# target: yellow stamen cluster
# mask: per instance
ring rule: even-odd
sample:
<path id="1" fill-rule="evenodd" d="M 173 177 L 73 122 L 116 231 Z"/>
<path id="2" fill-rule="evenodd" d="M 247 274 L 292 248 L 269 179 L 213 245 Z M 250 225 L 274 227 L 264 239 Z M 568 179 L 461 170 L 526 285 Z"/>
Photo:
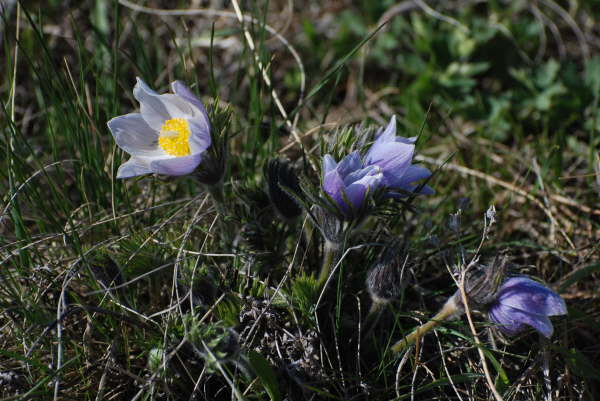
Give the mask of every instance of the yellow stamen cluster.
<path id="1" fill-rule="evenodd" d="M 167 154 L 178 157 L 191 155 L 191 153 L 189 144 L 190 130 L 187 120 L 180 118 L 173 118 L 165 121 L 161 128 L 158 140 L 159 145 Z"/>

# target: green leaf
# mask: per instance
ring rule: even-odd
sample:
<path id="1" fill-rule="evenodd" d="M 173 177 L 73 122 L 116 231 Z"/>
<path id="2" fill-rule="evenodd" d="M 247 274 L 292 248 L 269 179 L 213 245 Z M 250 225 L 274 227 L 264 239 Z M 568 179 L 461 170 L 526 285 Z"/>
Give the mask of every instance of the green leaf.
<path id="1" fill-rule="evenodd" d="M 586 356 L 575 348 L 571 348 L 571 349 L 565 352 L 566 361 L 571 367 L 575 375 L 585 378 L 592 379 L 600 380 L 600 372 L 599 368 L 592 363 Z"/>
<path id="2" fill-rule="evenodd" d="M 545 64 L 540 67 L 536 72 L 535 80 L 538 87 L 542 88 L 546 88 L 552 85 L 555 81 L 560 68 L 560 64 L 556 60 L 552 59 Z"/>
<path id="3" fill-rule="evenodd" d="M 566 93 L 566 88 L 560 83 L 558 83 L 548 87 L 535 98 L 535 104 L 537 109 L 543 111 L 549 111 L 553 103 L 553 97 Z"/>
<path id="4" fill-rule="evenodd" d="M 498 360 L 494 356 L 490 351 L 482 348 L 483 351 L 487 359 L 491 362 L 495 369 L 498 374 L 495 383 L 497 390 L 501 393 L 503 393 L 505 389 L 509 388 L 510 382 L 508 376 Z"/>
<path id="5" fill-rule="evenodd" d="M 568 276 L 568 277 L 561 285 L 558 292 L 564 292 L 567 288 L 576 283 L 580 281 L 586 277 L 600 270 L 600 263 L 594 263 L 576 271 Z"/>
<path id="6" fill-rule="evenodd" d="M 241 308 L 238 299 L 234 297 L 229 297 L 221 302 L 215 309 L 215 314 L 224 322 L 226 326 L 230 327 L 234 327 L 239 324 L 239 316 Z"/>
<path id="7" fill-rule="evenodd" d="M 591 89 L 595 97 L 600 89 L 600 56 L 596 55 L 588 62 L 586 67 L 585 74 L 585 82 Z"/>
<path id="8" fill-rule="evenodd" d="M 291 293 L 294 304 L 306 318 L 311 317 L 314 311 L 315 304 L 318 298 L 321 288 L 316 278 L 312 275 L 307 275 L 301 274 L 292 282 Z"/>
<path id="9" fill-rule="evenodd" d="M 281 400 L 282 398 L 275 373 L 267 360 L 262 355 L 252 349 L 248 355 L 250 363 L 255 372 L 260 379 L 269 395 L 271 400 L 276 401 Z"/>

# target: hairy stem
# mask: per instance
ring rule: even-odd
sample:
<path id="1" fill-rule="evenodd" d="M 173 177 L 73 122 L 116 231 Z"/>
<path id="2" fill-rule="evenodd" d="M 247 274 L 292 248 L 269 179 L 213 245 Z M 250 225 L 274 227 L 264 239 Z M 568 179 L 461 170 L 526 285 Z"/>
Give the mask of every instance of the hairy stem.
<path id="1" fill-rule="evenodd" d="M 332 268 L 337 261 L 339 253 L 340 248 L 339 244 L 334 243 L 330 241 L 326 240 L 324 248 L 323 264 L 322 265 L 318 280 L 320 287 L 324 286 L 328 279 Z"/>
<path id="2" fill-rule="evenodd" d="M 442 322 L 459 312 L 459 309 L 453 296 L 446 301 L 446 302 L 440 311 L 431 319 L 429 321 L 418 327 L 410 334 L 399 341 L 392 346 L 392 351 L 396 353 L 401 351 L 414 343 L 424 335 Z"/>

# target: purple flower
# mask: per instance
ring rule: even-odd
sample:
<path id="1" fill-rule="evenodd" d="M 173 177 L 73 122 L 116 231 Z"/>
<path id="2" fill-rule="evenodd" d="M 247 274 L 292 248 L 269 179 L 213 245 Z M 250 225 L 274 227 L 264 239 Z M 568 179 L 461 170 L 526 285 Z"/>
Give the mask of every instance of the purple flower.
<path id="1" fill-rule="evenodd" d="M 489 317 L 491 321 L 497 324 L 499 329 L 510 335 L 515 334 L 527 326 L 531 326 L 543 335 L 548 338 L 552 335 L 553 327 L 548 316 L 563 315 L 567 313 L 566 305 L 560 296 L 541 284 L 526 277 L 518 276 L 509 278 L 500 286 L 496 299 L 489 307 Z"/>
<path id="2" fill-rule="evenodd" d="M 323 162 L 323 188 L 327 194 L 331 196 L 344 213 L 348 215 L 351 208 L 355 210 L 360 208 L 368 194 L 381 187 L 386 187 L 386 195 L 394 197 L 402 196 L 405 191 L 412 192 L 418 187 L 414 182 L 421 179 L 427 178 L 432 174 L 429 170 L 423 167 L 412 165 L 416 138 L 405 138 L 396 136 L 396 120 L 394 115 L 386 128 L 380 128 L 376 134 L 377 138 L 363 159 L 358 151 L 353 152 L 342 159 L 338 165 L 331 155 L 325 155 Z M 419 193 L 424 194 L 430 194 L 434 192 L 430 187 L 424 186 Z"/>
<path id="3" fill-rule="evenodd" d="M 393 116 L 385 129 L 381 128 L 377 134 L 377 138 L 367 153 L 365 159 L 365 166 L 376 166 L 381 169 L 384 178 L 382 184 L 392 189 L 396 188 L 406 191 L 413 191 L 418 187 L 414 183 L 415 181 L 427 178 L 432 174 L 427 168 L 414 165 L 412 163 L 414 152 L 416 137 L 409 138 L 399 137 L 396 136 L 396 121 L 395 116 Z M 424 186 L 420 191 L 421 194 L 431 194 L 435 191 L 429 186 Z"/>
<path id="4" fill-rule="evenodd" d="M 211 145 L 210 125 L 207 113 L 202 103 L 183 83 L 176 81 L 171 84 L 173 94 L 158 94 L 146 85 L 141 79 L 138 78 L 132 94 L 140 102 L 140 113 L 131 113 L 113 118 L 108 122 L 108 126 L 118 146 L 133 157 L 119 167 L 116 178 L 128 178 L 140 175 L 154 173 L 175 176 L 189 174 L 200 164 L 203 152 Z"/>
<path id="5" fill-rule="evenodd" d="M 383 176 L 381 170 L 378 166 L 365 166 L 361 159 L 358 150 L 344 157 L 338 164 L 331 155 L 325 155 L 323 161 L 323 188 L 328 195 L 332 198 L 345 214 L 349 213 L 351 209 L 357 210 L 361 207 L 368 193 L 372 192 L 379 187 L 383 180 Z"/>

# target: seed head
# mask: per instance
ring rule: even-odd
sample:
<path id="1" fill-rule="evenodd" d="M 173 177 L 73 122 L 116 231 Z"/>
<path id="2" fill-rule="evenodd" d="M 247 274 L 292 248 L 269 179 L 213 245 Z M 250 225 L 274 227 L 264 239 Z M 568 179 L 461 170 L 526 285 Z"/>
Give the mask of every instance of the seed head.
<path id="1" fill-rule="evenodd" d="M 403 249 L 398 246 L 398 242 L 392 242 L 388 248 L 390 250 L 371 268 L 367 274 L 366 285 L 373 301 L 377 303 L 387 303 L 399 298 L 406 287 L 407 283 L 405 269 L 407 264 L 408 256 Z M 402 250 L 398 251 L 399 247 Z"/>

